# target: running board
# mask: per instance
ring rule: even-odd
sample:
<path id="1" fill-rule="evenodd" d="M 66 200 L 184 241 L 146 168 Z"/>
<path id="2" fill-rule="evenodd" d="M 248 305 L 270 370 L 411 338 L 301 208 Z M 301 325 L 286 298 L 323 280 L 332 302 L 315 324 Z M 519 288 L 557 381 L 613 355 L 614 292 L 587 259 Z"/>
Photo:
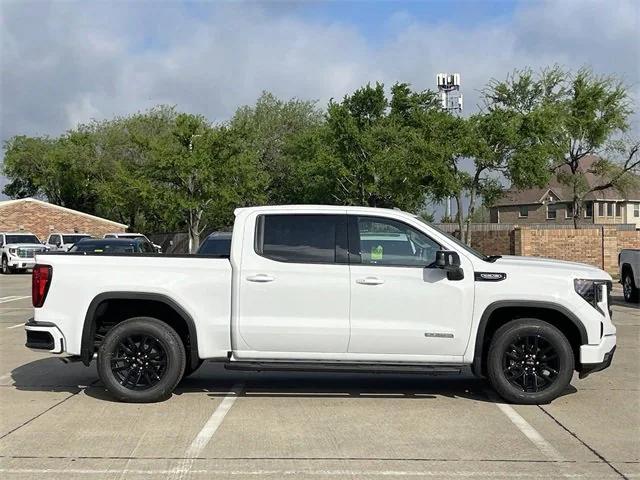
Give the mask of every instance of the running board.
<path id="1" fill-rule="evenodd" d="M 250 371 L 289 371 L 308 372 L 312 371 L 327 372 L 358 373 L 384 373 L 407 374 L 436 375 L 453 375 L 462 374 L 463 366 L 459 365 L 433 364 L 402 364 L 352 363 L 331 363 L 309 362 L 267 362 L 232 361 L 224 363 L 224 368 L 229 370 Z"/>

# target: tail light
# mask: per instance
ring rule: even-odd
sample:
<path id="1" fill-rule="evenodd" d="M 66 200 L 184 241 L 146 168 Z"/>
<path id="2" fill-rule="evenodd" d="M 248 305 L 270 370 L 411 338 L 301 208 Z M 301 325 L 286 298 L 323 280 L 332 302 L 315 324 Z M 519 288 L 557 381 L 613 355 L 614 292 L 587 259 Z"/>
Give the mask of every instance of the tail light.
<path id="1" fill-rule="evenodd" d="M 36 264 L 33 269 L 32 276 L 32 305 L 37 308 L 42 306 L 46 298 L 51 281 L 52 275 L 52 267 L 48 265 L 42 265 Z"/>

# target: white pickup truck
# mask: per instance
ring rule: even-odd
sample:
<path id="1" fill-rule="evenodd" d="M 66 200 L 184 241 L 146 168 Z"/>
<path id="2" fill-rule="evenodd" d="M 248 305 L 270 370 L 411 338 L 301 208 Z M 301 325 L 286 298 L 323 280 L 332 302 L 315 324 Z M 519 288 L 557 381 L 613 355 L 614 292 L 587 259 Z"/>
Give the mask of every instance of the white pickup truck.
<path id="1" fill-rule="evenodd" d="M 33 274 L 34 318 L 26 323 L 27 347 L 72 355 L 88 365 L 95 358 L 101 380 L 116 399 L 133 402 L 150 402 L 167 398 L 183 377 L 193 372 L 205 360 L 222 362 L 227 369 L 454 374 L 468 372 L 487 377 L 497 392 L 508 401 L 527 404 L 548 403 L 563 392 L 577 369 L 581 377 L 610 365 L 616 345 L 616 330 L 611 320 L 608 300 L 612 283 L 608 273 L 587 265 L 537 258 L 484 256 L 410 214 L 399 211 L 358 207 L 312 206 L 280 206 L 237 209 L 229 257 L 174 255 L 103 255 L 39 254 Z"/>

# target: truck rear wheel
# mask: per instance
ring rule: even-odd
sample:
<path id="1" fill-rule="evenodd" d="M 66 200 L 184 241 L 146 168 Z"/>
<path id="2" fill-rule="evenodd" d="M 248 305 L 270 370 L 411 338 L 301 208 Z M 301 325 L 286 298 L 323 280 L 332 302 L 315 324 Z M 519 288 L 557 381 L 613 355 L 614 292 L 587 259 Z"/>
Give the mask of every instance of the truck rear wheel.
<path id="1" fill-rule="evenodd" d="M 108 332 L 99 348 L 97 364 L 99 376 L 107 389 L 115 398 L 121 401 L 138 403 L 155 402 L 168 398 L 182 377 L 186 362 L 185 349 L 181 339 L 174 329 L 162 321 L 148 317 L 135 317 L 119 323 Z"/>
<path id="2" fill-rule="evenodd" d="M 488 377 L 494 389 L 507 401 L 519 404 L 545 404 L 558 397 L 567 387 L 572 377 L 574 369 L 574 356 L 571 346 L 563 333 L 554 326 L 541 320 L 530 318 L 511 321 L 498 329 L 492 339 L 487 361 Z"/>

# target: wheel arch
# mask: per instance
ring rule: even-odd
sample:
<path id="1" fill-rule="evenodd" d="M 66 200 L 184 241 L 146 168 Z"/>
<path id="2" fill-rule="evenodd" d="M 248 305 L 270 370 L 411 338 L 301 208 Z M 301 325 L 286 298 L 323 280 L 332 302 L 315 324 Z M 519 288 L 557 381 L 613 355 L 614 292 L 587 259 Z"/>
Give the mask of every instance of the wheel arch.
<path id="1" fill-rule="evenodd" d="M 573 350 L 577 366 L 579 362 L 579 354 L 580 346 L 588 343 L 587 331 L 579 318 L 564 306 L 552 302 L 536 301 L 497 301 L 486 307 L 483 313 L 477 330 L 472 368 L 474 374 L 478 376 L 484 376 L 486 371 L 486 360 L 491 339 L 496 330 L 513 319 L 531 317 L 538 318 L 555 326 L 567 337 Z"/>
<path id="2" fill-rule="evenodd" d="M 199 361 L 197 337 L 197 332 L 194 320 L 189 313 L 184 310 L 180 304 L 167 295 L 155 293 L 120 291 L 99 293 L 90 303 L 85 316 L 81 340 L 81 347 L 80 356 L 83 363 L 89 365 L 95 350 L 96 328 L 103 312 L 111 305 L 119 304 L 129 306 L 123 312 L 117 323 L 125 320 L 128 315 L 138 316 L 140 310 L 144 306 L 153 305 L 166 312 L 173 312 L 172 318 L 173 324 L 166 318 L 157 318 L 173 327 L 178 326 L 178 332 L 187 350 L 188 360 L 191 365 L 196 365 Z"/>

